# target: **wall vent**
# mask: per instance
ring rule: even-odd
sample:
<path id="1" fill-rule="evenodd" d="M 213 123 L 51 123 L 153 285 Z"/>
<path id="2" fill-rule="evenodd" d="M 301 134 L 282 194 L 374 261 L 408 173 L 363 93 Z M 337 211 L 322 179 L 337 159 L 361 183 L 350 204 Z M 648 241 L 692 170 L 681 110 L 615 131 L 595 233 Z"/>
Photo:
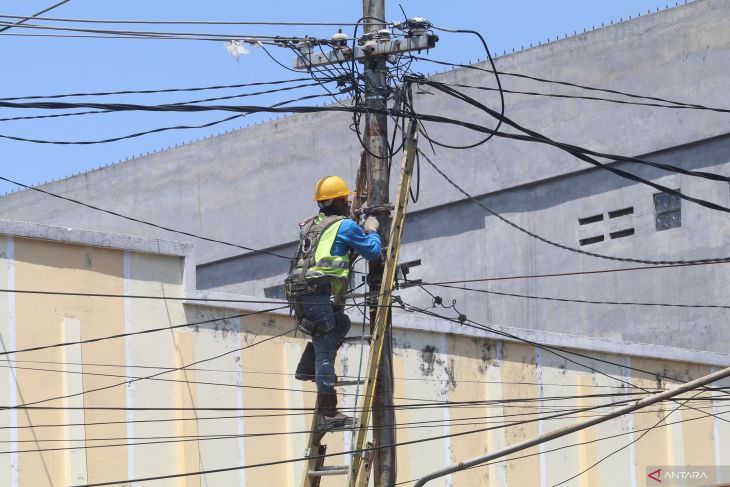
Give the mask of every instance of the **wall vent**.
<path id="1" fill-rule="evenodd" d="M 634 228 L 629 228 L 631 229 L 626 229 L 613 232 L 609 234 L 611 239 L 615 239 L 627 237 L 635 234 L 635 232 Z"/>
<path id="2" fill-rule="evenodd" d="M 630 207 L 621 209 L 613 211 L 612 211 L 608 213 L 609 219 L 617 218 L 623 216 L 630 215 L 634 213 L 634 209 L 633 207 Z"/>
<path id="3" fill-rule="evenodd" d="M 579 218 L 578 221 L 579 225 L 585 225 L 601 221 L 604 219 L 603 214 L 597 214 L 599 215 L 588 216 L 590 217 Z"/>
<path id="4" fill-rule="evenodd" d="M 589 245 L 597 243 L 604 241 L 604 236 L 602 235 L 598 235 L 600 236 L 596 236 L 583 239 L 579 240 L 580 245 L 583 246 Z"/>
<path id="5" fill-rule="evenodd" d="M 285 294 L 283 285 L 278 285 L 276 286 L 268 287 L 264 288 L 264 294 L 266 298 L 275 299 L 287 299 Z"/>

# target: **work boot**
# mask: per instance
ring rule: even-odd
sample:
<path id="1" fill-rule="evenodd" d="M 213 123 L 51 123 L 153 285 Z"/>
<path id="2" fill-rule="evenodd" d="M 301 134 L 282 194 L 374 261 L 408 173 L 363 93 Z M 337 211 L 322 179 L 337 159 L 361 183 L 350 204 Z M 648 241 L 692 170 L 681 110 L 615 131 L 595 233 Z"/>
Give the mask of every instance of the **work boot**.
<path id="1" fill-rule="evenodd" d="M 354 419 L 337 410 L 337 397 L 335 393 L 318 393 L 318 413 L 316 430 L 322 432 L 342 430 L 352 426 Z"/>
<path id="2" fill-rule="evenodd" d="M 295 374 L 295 379 L 302 381 L 315 381 L 315 351 L 312 342 L 308 342 L 298 364 Z"/>

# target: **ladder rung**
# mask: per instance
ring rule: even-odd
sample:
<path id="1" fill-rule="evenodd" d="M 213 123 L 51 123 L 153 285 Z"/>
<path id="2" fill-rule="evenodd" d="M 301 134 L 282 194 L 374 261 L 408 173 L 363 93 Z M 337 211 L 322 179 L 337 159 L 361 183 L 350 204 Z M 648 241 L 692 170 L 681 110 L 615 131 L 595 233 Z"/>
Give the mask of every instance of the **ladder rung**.
<path id="1" fill-rule="evenodd" d="M 348 336 L 343 339 L 343 343 L 353 343 L 353 342 L 357 343 L 361 341 L 362 337 L 360 336 L 355 335 L 353 336 Z M 366 342 L 370 342 L 372 339 L 372 335 L 365 335 L 364 338 Z"/>
<path id="2" fill-rule="evenodd" d="M 343 387 L 345 386 L 363 385 L 365 382 L 364 380 L 341 380 L 343 381 L 339 381 L 335 382 L 335 386 Z"/>
<path id="3" fill-rule="evenodd" d="M 311 476 L 317 476 L 340 475 L 347 475 L 349 472 L 349 466 L 322 466 L 315 470 L 309 470 L 308 473 Z"/>

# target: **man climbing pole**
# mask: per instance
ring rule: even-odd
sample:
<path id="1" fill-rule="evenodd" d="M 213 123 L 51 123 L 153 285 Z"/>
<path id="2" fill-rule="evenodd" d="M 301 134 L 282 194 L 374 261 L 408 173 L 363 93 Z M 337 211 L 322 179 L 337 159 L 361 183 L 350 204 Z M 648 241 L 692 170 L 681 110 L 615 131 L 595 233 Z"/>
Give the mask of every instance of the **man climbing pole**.
<path id="1" fill-rule="evenodd" d="M 335 390 L 336 375 L 334 369 L 336 354 L 351 326 L 350 318 L 344 313 L 344 295 L 348 288 L 352 254 L 357 253 L 367 260 L 374 261 L 381 258 L 381 241 L 378 232 L 378 220 L 371 216 L 366 219 L 362 228 L 354 221 L 346 217 L 350 212 L 349 198 L 352 194 L 343 179 L 337 176 L 328 176 L 319 180 L 315 187 L 314 199 L 319 207 L 319 214 L 300 223 L 300 241 L 285 283 L 287 295 L 294 309 L 299 330 L 312 337 L 312 341 L 308 343 L 297 367 L 296 378 L 300 380 L 315 380 L 318 393 L 317 430 L 323 432 L 340 429 L 351 423 L 352 419 L 337 410 L 337 398 Z"/>

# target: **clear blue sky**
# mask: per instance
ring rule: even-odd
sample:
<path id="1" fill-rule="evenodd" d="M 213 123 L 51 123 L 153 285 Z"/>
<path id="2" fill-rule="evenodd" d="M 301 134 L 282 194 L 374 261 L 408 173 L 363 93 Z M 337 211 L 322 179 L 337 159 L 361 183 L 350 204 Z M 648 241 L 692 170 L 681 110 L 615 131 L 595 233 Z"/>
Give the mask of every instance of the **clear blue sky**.
<path id="1" fill-rule="evenodd" d="M 272 63 L 262 51 L 253 49 L 237 63 L 227 52 L 223 42 L 104 39 L 66 39 L 0 36 L 2 63 L 0 98 L 6 97 L 77 92 L 200 86 L 289 79 L 297 76 Z M 478 0 L 443 1 L 431 0 L 385 1 L 388 20 L 402 19 L 399 3 L 410 17 L 423 16 L 436 25 L 454 28 L 468 28 L 481 31 L 495 55 L 571 33 L 667 6 L 664 0 L 512 0 L 508 1 Z M 43 15 L 51 17 L 114 19 L 283 21 L 322 21 L 353 22 L 361 16 L 361 0 L 314 2 L 283 0 L 276 2 L 260 2 L 224 0 L 190 1 L 150 0 L 101 1 L 97 0 L 73 0 Z M 205 129 L 174 131 L 106 144 L 81 146 L 46 145 L 0 140 L 0 174 L 31 184 L 44 182 L 249 124 L 258 118 L 248 117 Z M 0 134 L 54 140 L 96 140 L 170 125 L 203 123 L 226 117 L 220 113 L 188 114 L 115 113 L 56 119 L 0 122 Z M 110 24 L 110 29 L 183 31 L 229 33 L 239 36 L 256 34 L 330 37 L 335 27 L 294 27 L 116 26 Z M 467 62 L 483 56 L 481 45 L 471 36 L 441 35 L 441 41 L 431 57 L 454 62 Z M 0 14 L 28 15 L 56 2 L 52 0 L 0 1 Z M 191 95 L 141 95 L 102 100 L 151 104 L 197 98 L 200 93 Z M 286 98 L 271 95 L 245 101 L 263 106 Z M 0 109 L 0 118 L 36 114 L 40 112 Z M 287 66 L 291 61 L 291 52 L 273 50 Z M 26 33 L 37 31 L 15 28 L 6 33 Z M 0 193 L 16 188 L 0 184 Z M 235 93 L 230 90 L 212 96 Z"/>

